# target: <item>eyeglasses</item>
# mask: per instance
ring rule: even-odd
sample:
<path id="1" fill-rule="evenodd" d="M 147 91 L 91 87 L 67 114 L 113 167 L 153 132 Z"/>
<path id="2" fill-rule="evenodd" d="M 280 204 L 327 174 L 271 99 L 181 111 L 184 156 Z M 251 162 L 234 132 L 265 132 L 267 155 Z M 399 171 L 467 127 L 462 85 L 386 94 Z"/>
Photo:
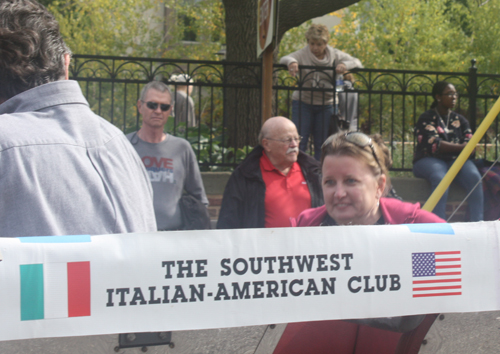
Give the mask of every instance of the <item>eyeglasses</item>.
<path id="1" fill-rule="evenodd" d="M 264 138 L 268 140 L 276 141 L 289 145 L 291 145 L 293 141 L 294 142 L 298 144 L 299 144 L 302 139 L 302 136 L 297 137 L 285 139 L 280 139 Z"/>
<path id="2" fill-rule="evenodd" d="M 152 110 L 156 110 L 158 107 L 159 104 L 160 106 L 161 111 L 165 112 L 169 110 L 171 108 L 171 104 L 160 104 L 156 102 L 155 102 L 147 101 L 149 102 L 145 102 L 147 107 Z M 143 102 L 144 104 L 144 101 L 140 101 Z"/>
<path id="3" fill-rule="evenodd" d="M 459 97 L 459 93 L 457 92 L 453 92 L 455 93 L 447 93 L 442 95 L 442 96 L 453 97 L 457 97 L 457 98 Z"/>
<path id="4" fill-rule="evenodd" d="M 345 135 L 345 140 L 359 147 L 364 148 L 368 146 L 371 148 L 373 156 L 377 163 L 380 168 L 382 169 L 381 165 L 376 155 L 372 140 L 369 136 L 363 133 L 359 132 L 347 132 Z"/>

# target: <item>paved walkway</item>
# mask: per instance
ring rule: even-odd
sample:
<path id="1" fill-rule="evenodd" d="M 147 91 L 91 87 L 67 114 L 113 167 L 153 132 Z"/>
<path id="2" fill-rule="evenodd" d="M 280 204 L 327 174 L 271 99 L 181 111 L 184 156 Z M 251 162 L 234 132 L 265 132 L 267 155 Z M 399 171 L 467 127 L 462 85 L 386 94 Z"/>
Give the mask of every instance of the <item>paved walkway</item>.
<path id="1" fill-rule="evenodd" d="M 481 354 L 500 353 L 500 311 L 492 312 L 470 313 L 458 314 L 444 314 L 438 317 L 428 333 L 421 348 L 419 354 Z"/>

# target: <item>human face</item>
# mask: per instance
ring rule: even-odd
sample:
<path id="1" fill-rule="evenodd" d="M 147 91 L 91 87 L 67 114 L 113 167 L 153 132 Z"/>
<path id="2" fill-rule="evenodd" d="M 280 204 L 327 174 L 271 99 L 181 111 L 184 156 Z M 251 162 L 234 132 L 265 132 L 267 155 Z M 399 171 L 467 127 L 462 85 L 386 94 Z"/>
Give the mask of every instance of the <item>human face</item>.
<path id="1" fill-rule="evenodd" d="M 299 136 L 295 126 L 291 121 L 274 127 L 269 133 L 267 137 L 263 139 L 263 146 L 270 160 L 276 168 L 282 170 L 291 167 L 292 164 L 297 161 L 299 150 Z M 290 143 L 283 141 L 290 139 Z"/>
<path id="2" fill-rule="evenodd" d="M 363 161 L 349 156 L 329 155 L 325 157 L 322 168 L 322 185 L 323 193 L 328 214 L 340 225 L 354 224 L 355 225 L 374 225 L 380 217 L 381 213 L 378 206 L 378 202 L 385 188 L 385 175 L 375 177 L 368 166 Z"/>
<path id="3" fill-rule="evenodd" d="M 309 48 L 312 53 L 319 59 L 323 59 L 325 55 L 325 52 L 327 44 L 325 41 L 321 40 L 317 40 L 309 39 L 308 42 Z"/>
<path id="4" fill-rule="evenodd" d="M 449 84 L 443 91 L 443 92 L 438 98 L 440 105 L 448 109 L 453 109 L 453 108 L 456 104 L 458 98 L 458 94 L 454 86 L 454 85 Z"/>
<path id="5" fill-rule="evenodd" d="M 168 92 L 161 92 L 155 89 L 149 89 L 146 93 L 143 101 L 139 100 L 137 104 L 139 112 L 142 117 L 142 123 L 143 127 L 155 129 L 163 128 L 167 121 L 173 107 L 166 111 L 162 111 L 160 105 L 163 104 L 171 104 L 171 98 Z M 153 102 L 158 103 L 158 107 L 154 110 L 147 107 L 147 102 Z"/>

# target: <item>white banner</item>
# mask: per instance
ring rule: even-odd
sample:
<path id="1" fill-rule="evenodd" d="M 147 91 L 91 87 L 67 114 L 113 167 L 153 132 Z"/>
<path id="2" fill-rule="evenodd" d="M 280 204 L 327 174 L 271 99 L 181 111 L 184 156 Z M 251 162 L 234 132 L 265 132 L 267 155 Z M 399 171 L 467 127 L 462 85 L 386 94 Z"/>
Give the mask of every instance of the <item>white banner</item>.
<path id="1" fill-rule="evenodd" d="M 0 323 L 0 340 L 156 331 L 203 329 L 318 320 L 387 317 L 425 313 L 470 312 L 500 310 L 499 279 L 498 222 L 400 225 L 192 231 L 91 236 L 0 238 L 0 251 L 4 259 L 0 264 L 0 303 L 2 307 Z"/>

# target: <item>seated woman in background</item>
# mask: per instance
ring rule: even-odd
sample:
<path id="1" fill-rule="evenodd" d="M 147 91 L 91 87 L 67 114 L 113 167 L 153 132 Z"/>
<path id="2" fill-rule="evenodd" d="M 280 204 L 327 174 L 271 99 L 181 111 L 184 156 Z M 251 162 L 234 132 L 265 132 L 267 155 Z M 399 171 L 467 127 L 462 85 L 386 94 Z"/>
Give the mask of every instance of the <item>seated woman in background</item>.
<path id="1" fill-rule="evenodd" d="M 324 206 L 303 211 L 297 219 L 292 219 L 292 226 L 370 225 L 414 223 L 444 223 L 442 219 L 431 213 L 420 209 L 418 204 L 405 203 L 397 199 L 384 197 L 389 178 L 384 155 L 378 144 L 374 144 L 370 137 L 360 132 L 341 132 L 329 137 L 322 146 L 322 186 L 325 202 Z M 425 315 L 388 318 L 380 318 L 349 321 L 324 321 L 293 323 L 288 324 L 274 354 L 323 353 L 352 353 L 355 346 L 357 354 L 378 353 L 393 353 L 403 332 L 410 331 L 419 325 Z"/>
<path id="2" fill-rule="evenodd" d="M 416 177 L 424 178 L 431 183 L 432 191 L 436 188 L 472 136 L 472 132 L 466 118 L 452 110 L 456 103 L 458 94 L 453 84 L 443 81 L 434 83 L 432 93 L 434 100 L 429 109 L 421 115 L 415 127 L 415 134 L 417 138 L 417 145 L 413 163 L 414 163 L 413 172 Z M 481 177 L 475 164 L 469 159 L 465 163 L 455 178 L 468 193 L 475 187 L 468 199 L 468 203 L 470 215 L 470 221 L 483 221 L 483 191 L 481 182 Z M 447 189 L 432 212 L 445 220 L 445 214 L 448 191 Z"/>

